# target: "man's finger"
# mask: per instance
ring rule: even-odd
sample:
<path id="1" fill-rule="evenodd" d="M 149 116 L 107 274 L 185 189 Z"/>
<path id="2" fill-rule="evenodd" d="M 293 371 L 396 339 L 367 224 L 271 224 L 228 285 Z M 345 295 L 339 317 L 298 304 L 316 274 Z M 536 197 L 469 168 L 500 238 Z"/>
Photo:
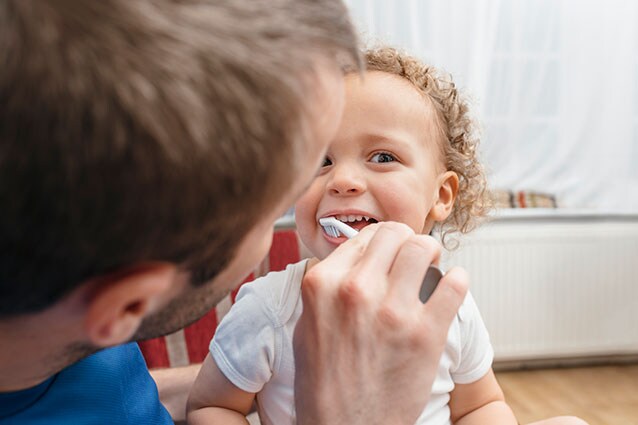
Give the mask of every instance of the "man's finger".
<path id="1" fill-rule="evenodd" d="M 410 237 L 414 236 L 414 231 L 404 224 L 392 222 L 384 222 L 372 238 L 369 243 L 360 262 L 359 271 L 367 276 L 377 276 L 386 275 L 390 272 L 392 265 L 395 261 L 398 253 L 403 245 Z M 385 279 L 377 279 L 380 281 L 385 281 Z"/>
<path id="2" fill-rule="evenodd" d="M 320 265 L 332 269 L 336 268 L 339 269 L 344 266 L 348 266 L 348 271 L 358 262 L 366 250 L 371 240 L 379 229 L 380 224 L 375 223 L 365 227 L 353 238 L 341 244 L 329 255 L 325 259 L 321 261 Z"/>
<path id="3" fill-rule="evenodd" d="M 440 244 L 429 236 L 418 235 L 411 238 L 402 245 L 391 268 L 389 276 L 391 285 L 388 290 L 388 294 L 391 301 L 406 306 L 413 304 L 418 298 L 422 282 L 428 267 L 432 264 L 438 264 L 441 252 Z"/>
<path id="4" fill-rule="evenodd" d="M 426 320 L 432 323 L 439 325 L 431 328 L 447 331 L 465 298 L 469 287 L 469 275 L 463 268 L 455 267 L 447 272 L 442 278 L 433 294 L 423 307 Z"/>

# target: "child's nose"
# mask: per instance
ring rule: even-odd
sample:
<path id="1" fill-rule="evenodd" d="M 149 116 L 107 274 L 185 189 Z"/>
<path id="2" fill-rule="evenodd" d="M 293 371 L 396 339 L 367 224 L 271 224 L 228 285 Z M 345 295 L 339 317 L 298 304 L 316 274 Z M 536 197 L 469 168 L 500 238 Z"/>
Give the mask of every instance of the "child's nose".
<path id="1" fill-rule="evenodd" d="M 365 180 L 361 174 L 355 168 L 357 167 L 349 167 L 344 165 L 339 166 L 335 166 L 332 171 L 332 175 L 327 188 L 329 192 L 335 195 L 354 195 L 362 193 L 365 191 Z"/>

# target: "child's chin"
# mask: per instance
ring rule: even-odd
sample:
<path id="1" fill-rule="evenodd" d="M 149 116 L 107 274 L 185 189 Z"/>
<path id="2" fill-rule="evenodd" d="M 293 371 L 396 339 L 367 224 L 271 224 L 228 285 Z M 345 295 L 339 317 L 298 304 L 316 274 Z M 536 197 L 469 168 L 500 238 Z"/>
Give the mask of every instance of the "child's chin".
<path id="1" fill-rule="evenodd" d="M 330 244 L 326 244 L 327 246 L 322 247 L 314 253 L 319 260 L 323 260 L 333 253 L 339 245 Z"/>

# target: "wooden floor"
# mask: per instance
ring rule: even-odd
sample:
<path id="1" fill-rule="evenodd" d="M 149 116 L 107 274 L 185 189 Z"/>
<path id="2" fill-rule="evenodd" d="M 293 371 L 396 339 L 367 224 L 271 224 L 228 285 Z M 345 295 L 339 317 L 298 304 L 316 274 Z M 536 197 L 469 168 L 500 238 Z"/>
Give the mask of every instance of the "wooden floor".
<path id="1" fill-rule="evenodd" d="M 565 415 L 575 415 L 585 420 L 591 425 L 638 425 L 638 365 L 624 365 L 622 366 L 609 366 L 506 372 L 497 372 L 497 378 L 504 391 L 508 403 L 514 411 L 520 423 L 524 424 L 552 416 Z"/>

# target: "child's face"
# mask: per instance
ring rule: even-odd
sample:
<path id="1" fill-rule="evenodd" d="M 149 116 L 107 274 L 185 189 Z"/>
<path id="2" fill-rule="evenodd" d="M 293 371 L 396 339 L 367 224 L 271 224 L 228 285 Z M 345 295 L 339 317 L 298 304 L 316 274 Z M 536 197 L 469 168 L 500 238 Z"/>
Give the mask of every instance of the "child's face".
<path id="1" fill-rule="evenodd" d="M 317 221 L 322 217 L 334 216 L 359 230 L 368 224 L 379 221 L 393 221 L 405 223 L 418 233 L 428 233 L 435 222 L 445 218 L 449 212 L 449 207 L 443 218 L 439 213 L 431 214 L 440 197 L 440 189 L 446 174 L 438 142 L 440 138 L 432 105 L 406 80 L 391 74 L 376 71 L 366 73 L 363 79 L 353 74 L 346 76 L 346 102 L 342 123 L 329 149 L 323 166 L 309 188 L 296 204 L 296 218 L 298 231 L 303 242 L 317 257 L 324 258 L 346 239 L 342 236 L 337 239 L 327 235 Z"/>

